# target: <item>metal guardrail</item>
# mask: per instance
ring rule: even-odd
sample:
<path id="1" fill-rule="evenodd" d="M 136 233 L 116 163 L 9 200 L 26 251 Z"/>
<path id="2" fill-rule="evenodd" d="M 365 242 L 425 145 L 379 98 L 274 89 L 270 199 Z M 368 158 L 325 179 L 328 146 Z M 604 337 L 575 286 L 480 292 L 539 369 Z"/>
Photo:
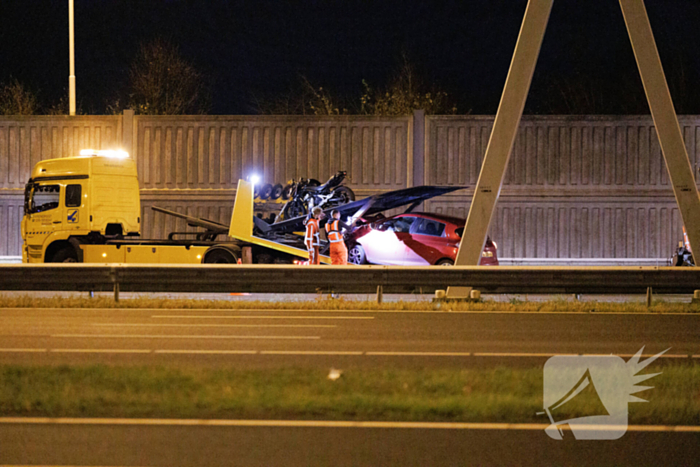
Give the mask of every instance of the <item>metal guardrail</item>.
<path id="1" fill-rule="evenodd" d="M 671 258 L 516 258 L 498 257 L 500 266 L 576 266 L 580 267 L 599 266 L 609 267 L 612 266 L 621 266 L 630 267 L 647 266 L 662 267 L 671 265 Z"/>
<path id="2" fill-rule="evenodd" d="M 641 267 L 426 267 L 346 266 L 230 265 L 132 265 L 36 264 L 0 265 L 0 291 L 98 291 L 151 292 L 194 292 L 209 293 L 238 292 L 265 293 L 312 293 L 317 292 L 356 293 L 375 293 L 380 285 L 384 293 L 430 293 L 448 286 L 470 286 L 484 293 L 569 293 L 624 294 L 645 293 L 650 286 L 655 293 L 691 294 L 700 287 L 700 268 Z"/>
<path id="3" fill-rule="evenodd" d="M 499 264 L 503 266 L 631 266 L 652 266 L 661 267 L 670 265 L 671 258 L 533 258 L 499 257 Z M 22 256 L 0 256 L 0 265 L 5 264 L 22 263 Z"/>

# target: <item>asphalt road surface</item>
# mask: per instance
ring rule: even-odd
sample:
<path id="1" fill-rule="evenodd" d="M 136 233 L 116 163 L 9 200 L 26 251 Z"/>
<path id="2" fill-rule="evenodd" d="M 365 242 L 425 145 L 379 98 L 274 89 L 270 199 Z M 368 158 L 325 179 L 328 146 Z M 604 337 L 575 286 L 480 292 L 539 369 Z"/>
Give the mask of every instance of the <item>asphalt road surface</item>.
<path id="1" fill-rule="evenodd" d="M 460 367 L 486 365 L 542 365 L 550 355 L 567 353 L 632 355 L 644 345 L 647 356 L 670 348 L 661 361 L 700 362 L 700 315 L 460 313 L 234 310 L 162 310 L 0 309 L 0 363 L 57 364 L 93 363 L 262 367 L 286 365 L 350 368 L 354 366 L 407 367 Z M 398 426 L 380 428 L 369 426 L 251 426 L 191 424 L 168 421 L 125 425 L 113 420 L 97 424 L 16 421 L 0 420 L 0 465 L 144 465 L 192 466 L 211 465 L 647 465 L 697 465 L 700 454 L 700 432 L 632 431 L 617 441 L 551 440 L 540 427 L 525 429 L 521 427 L 489 428 Z"/>
<path id="2" fill-rule="evenodd" d="M 569 437 L 559 441 L 550 439 L 541 429 L 521 430 L 388 428 L 338 427 L 272 427 L 145 425 L 62 425 L 0 424 L 0 465 L 143 466 L 430 466 L 465 465 L 542 466 L 547 465 L 574 466 L 688 466 L 697 465 L 700 458 L 700 433 L 628 432 L 622 438 L 612 441 L 580 441 Z"/>
<path id="3" fill-rule="evenodd" d="M 326 365 L 333 362 L 355 365 L 473 365 L 487 362 L 515 364 L 521 361 L 543 360 L 554 354 L 611 354 L 630 356 L 645 346 L 644 354 L 654 354 L 668 349 L 665 359 L 700 361 L 700 315 L 505 313 L 452 313 L 319 311 L 136 309 L 132 310 L 52 309 L 0 309 L 0 363 L 57 363 L 174 364 L 261 366 L 294 363 L 300 365 Z"/>

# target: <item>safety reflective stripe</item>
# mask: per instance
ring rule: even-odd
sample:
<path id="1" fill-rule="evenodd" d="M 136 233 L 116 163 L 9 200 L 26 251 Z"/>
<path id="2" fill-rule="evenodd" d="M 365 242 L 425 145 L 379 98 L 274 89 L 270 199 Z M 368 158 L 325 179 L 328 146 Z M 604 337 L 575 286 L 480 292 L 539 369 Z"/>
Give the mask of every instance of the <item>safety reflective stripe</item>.
<path id="1" fill-rule="evenodd" d="M 335 243 L 342 242 L 343 238 L 339 228 L 338 220 L 334 220 L 333 222 L 326 224 L 326 230 L 328 234 L 328 238 L 331 243 Z"/>
<path id="2" fill-rule="evenodd" d="M 314 219 L 310 219 L 307 223 L 305 237 L 305 241 L 310 241 L 314 240 L 319 243 L 319 229 L 318 220 Z"/>

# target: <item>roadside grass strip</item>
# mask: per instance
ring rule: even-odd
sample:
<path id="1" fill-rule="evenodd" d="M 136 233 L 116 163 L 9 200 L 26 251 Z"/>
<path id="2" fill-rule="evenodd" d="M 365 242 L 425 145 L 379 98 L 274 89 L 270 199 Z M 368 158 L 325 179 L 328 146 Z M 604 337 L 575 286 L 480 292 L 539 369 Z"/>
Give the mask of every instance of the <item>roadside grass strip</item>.
<path id="1" fill-rule="evenodd" d="M 622 303 L 599 301 L 583 301 L 573 300 L 571 296 L 555 296 L 549 301 L 530 301 L 513 298 L 508 302 L 489 300 L 470 302 L 432 303 L 432 301 L 404 301 L 377 303 L 373 300 L 357 300 L 343 298 L 329 298 L 329 295 L 319 295 L 317 299 L 304 301 L 224 300 L 159 298 L 144 297 L 123 299 L 117 302 L 110 296 L 82 297 L 33 297 L 29 295 L 0 295 L 0 308 L 78 308 L 101 309 L 196 309 L 241 310 L 338 311 L 457 312 L 516 312 L 530 313 L 537 312 L 550 313 L 554 312 L 581 313 L 679 313 L 696 314 L 700 313 L 700 303 L 689 303 L 669 302 L 656 298 L 649 307 L 645 303 L 637 302 Z"/>
<path id="2" fill-rule="evenodd" d="M 328 370 L 293 368 L 257 370 L 112 366 L 105 365 L 73 366 L 32 366 L 0 365 L 0 417 L 57 417 L 203 419 L 395 421 L 469 423 L 548 423 L 546 416 L 536 414 L 543 411 L 542 368 L 512 369 L 508 368 L 451 370 L 447 369 L 346 369 L 336 380 L 330 380 Z M 646 383 L 655 388 L 635 394 L 650 402 L 629 404 L 629 423 L 635 425 L 673 425 L 700 426 L 700 363 L 665 365 L 662 373 Z M 596 414 L 601 401 L 585 399 L 573 399 L 557 411 L 557 420 Z"/>

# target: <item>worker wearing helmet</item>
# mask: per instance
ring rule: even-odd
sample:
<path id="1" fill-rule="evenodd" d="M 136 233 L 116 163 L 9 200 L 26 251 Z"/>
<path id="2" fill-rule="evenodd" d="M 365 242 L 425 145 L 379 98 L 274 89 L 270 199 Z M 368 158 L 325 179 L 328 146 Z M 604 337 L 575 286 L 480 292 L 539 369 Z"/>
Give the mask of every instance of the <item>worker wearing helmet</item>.
<path id="1" fill-rule="evenodd" d="M 316 265 L 320 264 L 320 255 L 319 251 L 320 247 L 320 226 L 319 222 L 324 211 L 318 206 L 312 209 L 310 218 L 306 222 L 306 231 L 304 241 L 308 252 L 310 265 Z"/>
<path id="2" fill-rule="evenodd" d="M 326 223 L 325 228 L 330 245 L 330 253 L 332 265 L 347 265 L 348 251 L 344 241 L 343 230 L 347 231 L 350 230 L 350 226 L 340 220 L 340 212 L 335 208 L 331 213 L 332 219 Z"/>

